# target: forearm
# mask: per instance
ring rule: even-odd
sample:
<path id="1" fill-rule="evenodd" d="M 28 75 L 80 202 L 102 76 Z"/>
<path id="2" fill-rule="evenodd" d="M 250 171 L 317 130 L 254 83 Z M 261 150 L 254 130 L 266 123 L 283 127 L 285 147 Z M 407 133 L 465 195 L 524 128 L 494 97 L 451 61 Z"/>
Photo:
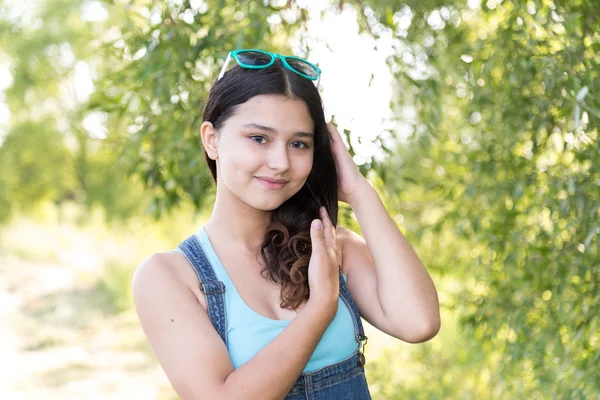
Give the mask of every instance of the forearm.
<path id="1" fill-rule="evenodd" d="M 247 362 L 228 376 L 223 387 L 224 399 L 282 399 L 288 394 L 307 363 L 336 312 L 323 311 L 323 307 L 309 302 L 277 337 Z"/>
<path id="2" fill-rule="evenodd" d="M 409 320 L 419 330 L 426 332 L 433 330 L 439 323 L 439 306 L 436 289 L 430 276 L 407 240 L 391 218 L 375 189 L 366 184 L 351 201 L 351 206 L 358 220 L 375 266 L 377 281 L 377 292 L 383 312 L 392 321 L 402 321 L 405 325 Z"/>

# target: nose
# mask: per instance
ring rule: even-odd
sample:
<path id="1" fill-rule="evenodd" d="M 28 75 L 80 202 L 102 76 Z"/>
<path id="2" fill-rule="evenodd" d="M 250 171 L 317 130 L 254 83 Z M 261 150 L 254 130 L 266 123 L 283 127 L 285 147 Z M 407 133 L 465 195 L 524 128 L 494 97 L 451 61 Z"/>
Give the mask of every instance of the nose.
<path id="1" fill-rule="evenodd" d="M 290 163 L 288 155 L 288 150 L 285 144 L 279 146 L 275 146 L 269 149 L 268 160 L 268 167 L 273 170 L 284 172 L 288 170 L 290 166 Z"/>

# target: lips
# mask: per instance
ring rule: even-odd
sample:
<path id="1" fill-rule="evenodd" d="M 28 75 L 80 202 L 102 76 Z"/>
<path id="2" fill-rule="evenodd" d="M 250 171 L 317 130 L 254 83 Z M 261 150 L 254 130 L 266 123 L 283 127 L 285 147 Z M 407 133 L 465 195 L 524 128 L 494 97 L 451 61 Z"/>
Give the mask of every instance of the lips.
<path id="1" fill-rule="evenodd" d="M 264 177 L 258 177 L 256 178 L 261 179 L 271 183 L 282 184 L 286 183 L 289 181 L 282 179 L 275 179 Z"/>
<path id="2" fill-rule="evenodd" d="M 279 180 L 282 182 L 280 183 L 273 182 L 263 178 L 256 177 L 258 181 L 259 182 L 268 189 L 272 190 L 276 190 L 281 189 L 286 185 L 287 181 L 283 180 Z"/>

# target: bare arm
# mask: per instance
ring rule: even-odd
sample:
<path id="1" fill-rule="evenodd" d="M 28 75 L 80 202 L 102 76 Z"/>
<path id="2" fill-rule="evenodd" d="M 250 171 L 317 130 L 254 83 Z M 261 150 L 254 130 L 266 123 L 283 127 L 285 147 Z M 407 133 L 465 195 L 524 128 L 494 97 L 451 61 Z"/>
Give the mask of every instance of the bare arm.
<path id="1" fill-rule="evenodd" d="M 309 360 L 331 320 L 330 312 L 315 304 L 309 302 L 280 334 L 250 360 L 228 376 L 225 383 L 226 398 L 239 399 L 282 399 L 289 392 Z"/>
<path id="2" fill-rule="evenodd" d="M 321 243 L 313 246 L 313 255 L 309 269 L 309 283 L 311 287 L 311 297 L 298 314 L 280 334 L 250 360 L 235 371 L 226 348 L 206 313 L 188 286 L 180 280 L 164 254 L 156 254 L 145 259 L 138 267 L 133 278 L 132 289 L 135 306 L 144 332 L 162 367 L 178 395 L 184 400 L 209 399 L 281 399 L 288 393 L 307 363 L 337 310 L 339 281 L 337 273 L 334 231 L 330 223 L 326 225 L 327 239 L 323 240 L 323 230 L 319 231 Z"/>
<path id="3" fill-rule="evenodd" d="M 182 400 L 201 399 L 281 399 L 288 393 L 305 366 L 336 311 L 330 306 L 322 306 L 309 302 L 279 335 L 249 361 L 235 371 L 225 345 L 214 328 L 207 314 L 188 287 L 176 279 L 160 255 L 156 254 L 143 261 L 136 271 L 133 282 L 133 296 L 137 312 L 145 334 L 172 385 Z"/>

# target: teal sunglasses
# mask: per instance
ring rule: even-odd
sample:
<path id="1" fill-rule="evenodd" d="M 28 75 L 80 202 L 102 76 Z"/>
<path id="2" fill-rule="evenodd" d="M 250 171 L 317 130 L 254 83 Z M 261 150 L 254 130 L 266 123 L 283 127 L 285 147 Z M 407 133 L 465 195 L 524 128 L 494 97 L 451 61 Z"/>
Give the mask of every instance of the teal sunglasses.
<path id="1" fill-rule="evenodd" d="M 280 59 L 284 67 L 300 75 L 305 78 L 313 81 L 317 81 L 317 87 L 319 86 L 321 69 L 315 65 L 299 57 L 282 55 L 257 49 L 239 49 L 230 51 L 217 79 L 217 81 L 222 78 L 231 59 L 235 59 L 241 67 L 249 69 L 263 69 L 273 65 L 276 59 Z"/>

